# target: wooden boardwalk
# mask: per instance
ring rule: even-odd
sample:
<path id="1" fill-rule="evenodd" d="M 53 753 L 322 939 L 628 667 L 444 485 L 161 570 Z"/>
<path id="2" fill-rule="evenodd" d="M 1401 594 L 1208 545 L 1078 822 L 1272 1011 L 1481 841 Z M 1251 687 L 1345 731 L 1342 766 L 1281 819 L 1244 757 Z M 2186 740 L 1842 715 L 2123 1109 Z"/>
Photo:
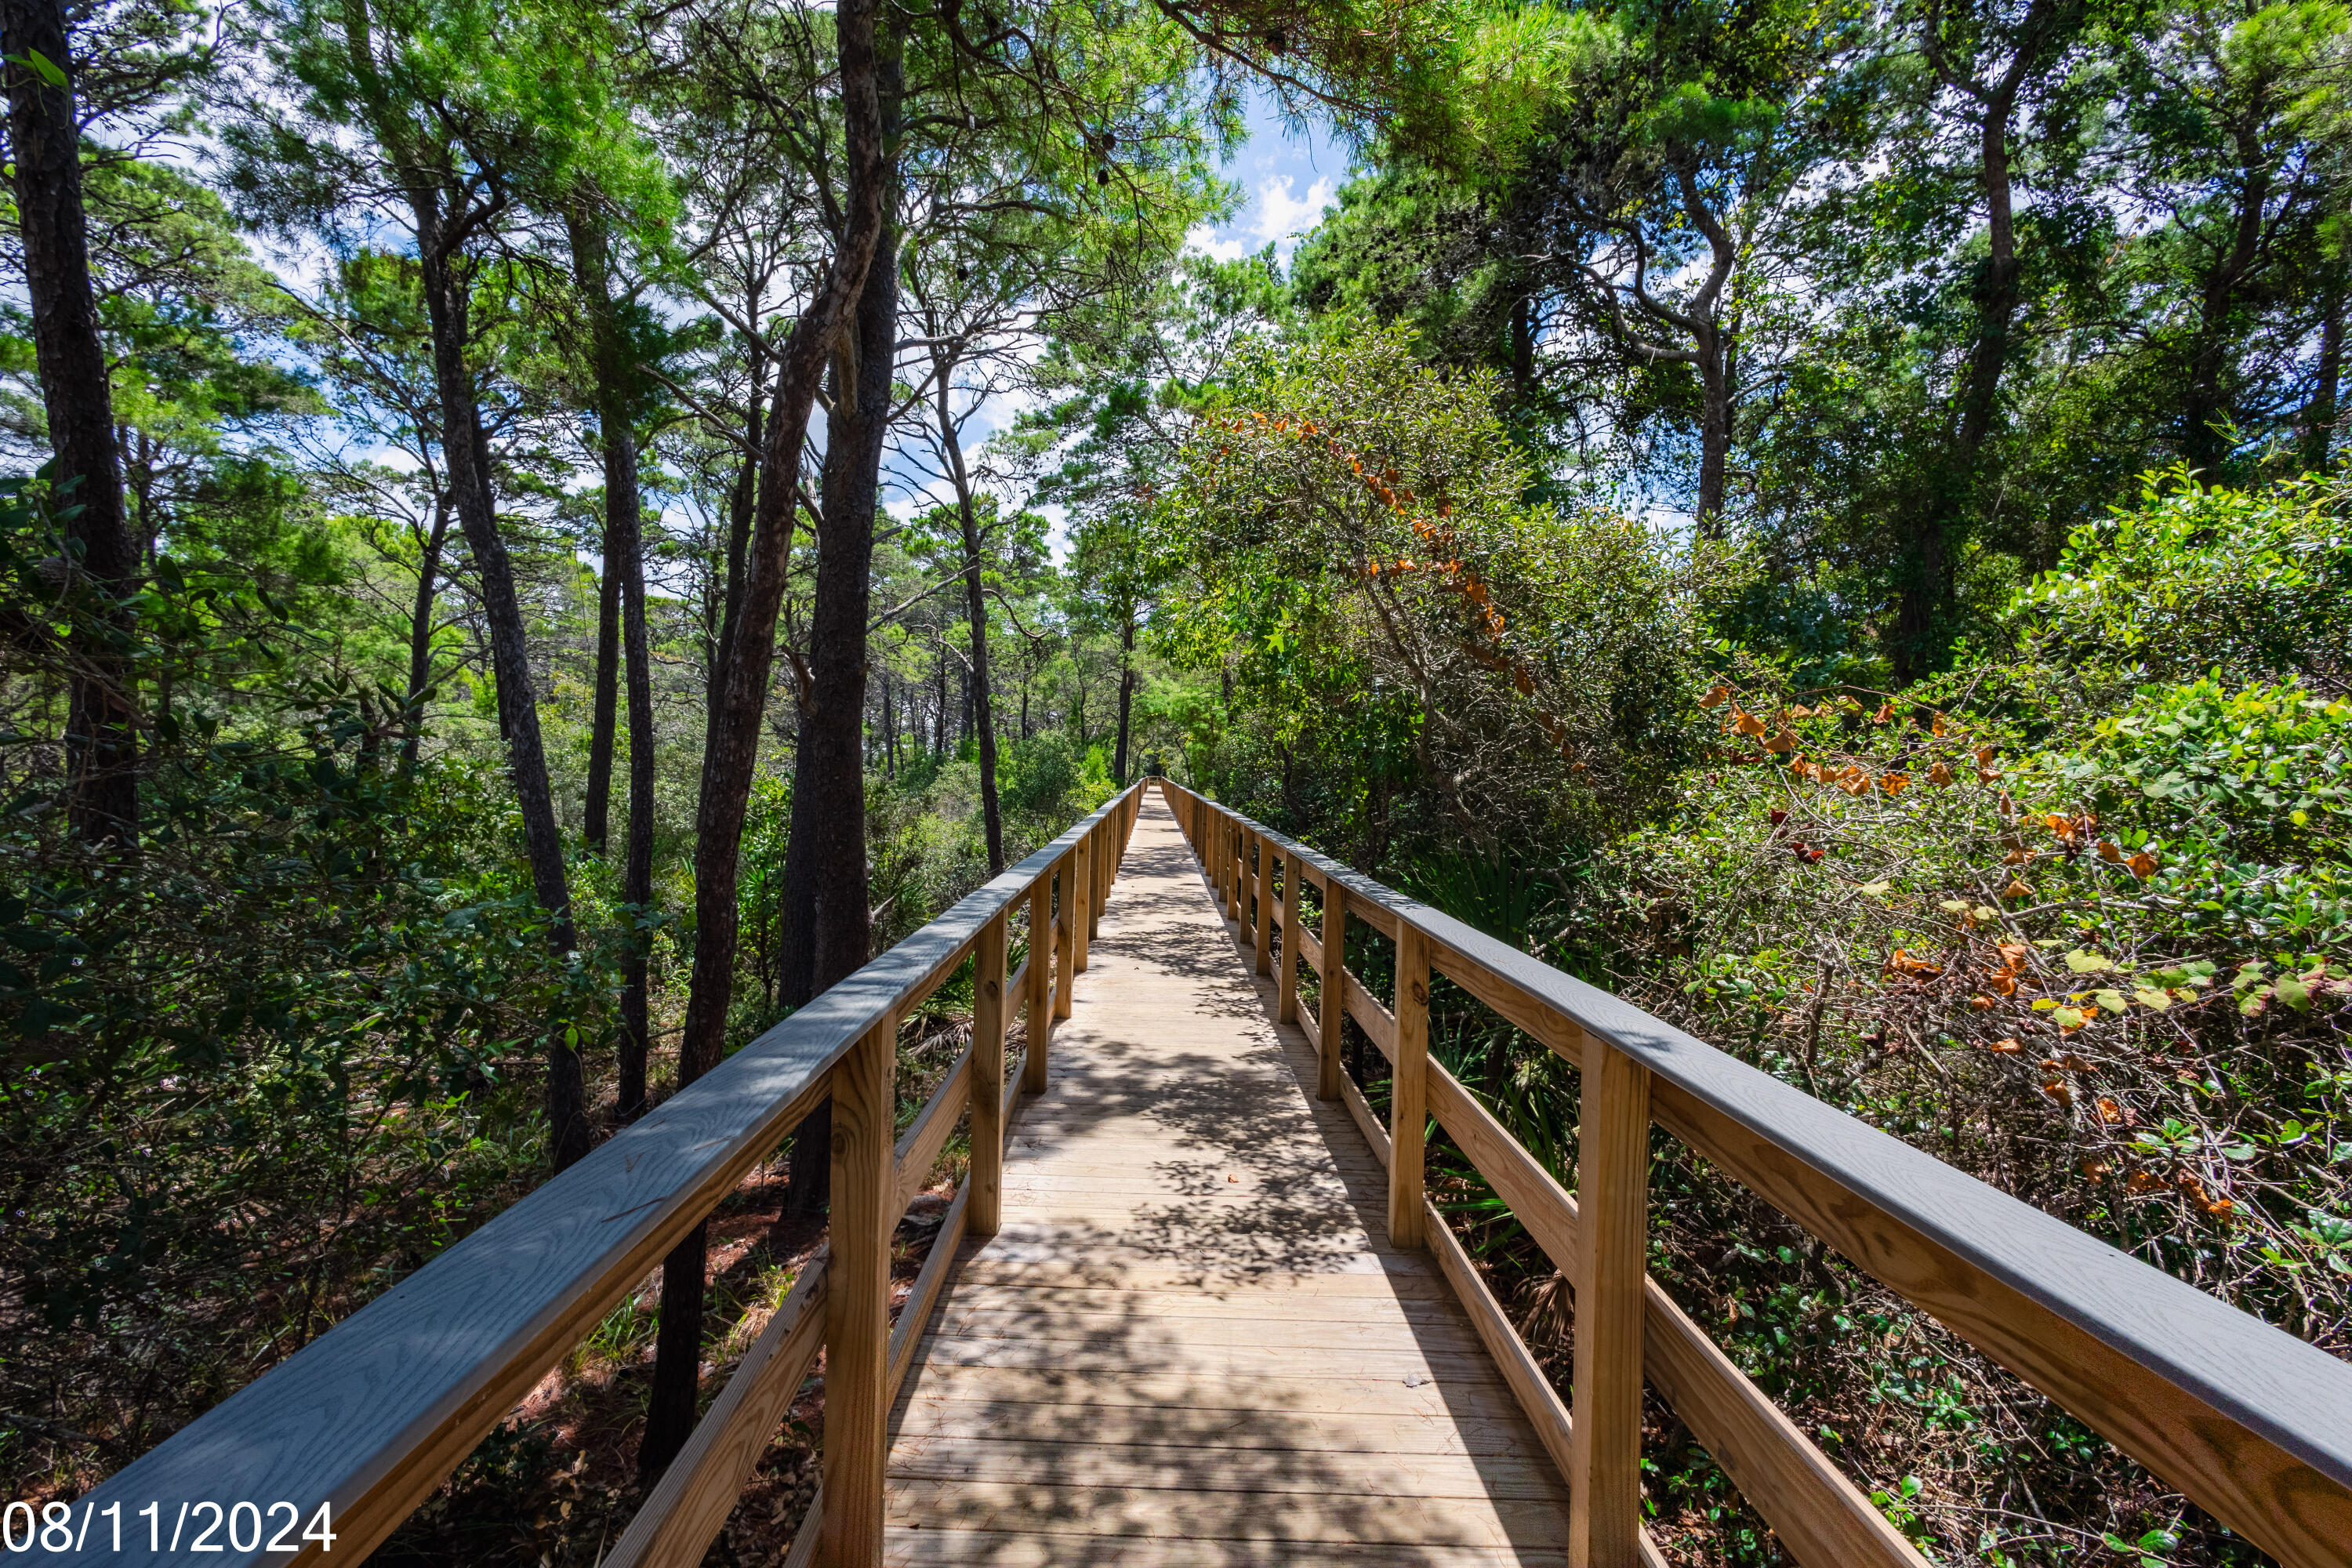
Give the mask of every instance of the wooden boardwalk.
<path id="1" fill-rule="evenodd" d="M 1254 978 L 1165 804 L 1149 793 L 1068 1019 L 1053 1036 L 1047 1092 L 1029 1105 L 1006 1152 L 1002 1230 L 966 1248 L 893 1416 L 887 1485 L 887 1562 L 895 1564 L 1281 1564 L 1334 1561 L 1382 1564 L 1563 1564 L 1567 1500 L 1560 1479 L 1433 1258 L 1387 1240 L 1384 1172 L 1341 1105 L 1314 1100 L 1315 1055 L 1301 1034 L 1274 1022 L 1272 983 Z"/>

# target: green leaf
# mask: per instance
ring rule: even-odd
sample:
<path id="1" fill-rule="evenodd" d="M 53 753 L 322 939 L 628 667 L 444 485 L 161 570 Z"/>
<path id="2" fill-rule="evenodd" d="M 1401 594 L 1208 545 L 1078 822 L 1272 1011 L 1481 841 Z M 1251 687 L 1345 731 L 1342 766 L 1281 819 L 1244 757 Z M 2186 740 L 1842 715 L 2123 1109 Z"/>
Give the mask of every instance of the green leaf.
<path id="1" fill-rule="evenodd" d="M 2106 972 L 2115 968 L 2113 962 L 2100 955 L 2079 949 L 2065 953 L 2063 961 L 2070 971 L 2079 974 Z"/>
<path id="2" fill-rule="evenodd" d="M 2121 992 L 2112 989 L 2101 989 L 2095 993 L 2095 999 L 2099 1006 L 2115 1015 L 2121 1016 L 2127 1012 L 2128 1005 Z"/>
<path id="3" fill-rule="evenodd" d="M 5 57 L 9 61 L 26 67 L 52 87 L 62 89 L 69 88 L 69 80 L 65 71 L 37 50 L 27 48 L 23 54 Z"/>

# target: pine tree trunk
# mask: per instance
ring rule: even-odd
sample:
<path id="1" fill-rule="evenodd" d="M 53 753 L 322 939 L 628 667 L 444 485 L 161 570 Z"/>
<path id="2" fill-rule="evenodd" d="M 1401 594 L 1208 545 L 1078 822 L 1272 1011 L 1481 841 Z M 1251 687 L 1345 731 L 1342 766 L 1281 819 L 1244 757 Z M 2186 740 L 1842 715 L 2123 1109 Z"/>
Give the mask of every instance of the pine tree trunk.
<path id="1" fill-rule="evenodd" d="M 965 562 L 966 610 L 972 645 L 969 686 L 971 721 L 978 735 L 978 758 L 986 851 L 992 879 L 1004 870 L 1003 832 L 997 782 L 997 741 L 993 721 L 988 640 L 989 619 L 985 603 L 981 543 L 975 501 L 950 401 L 950 380 L 943 366 L 936 380 L 937 412 L 942 444 L 955 492 Z"/>
<path id="2" fill-rule="evenodd" d="M 2332 437 L 2338 416 L 2343 355 L 2346 291 L 2339 284 L 2330 296 L 2321 321 L 2321 339 L 2313 392 L 2304 415 L 2304 465 L 2309 472 L 2325 473 L 2330 470 Z"/>
<path id="3" fill-rule="evenodd" d="M 72 68 L 67 11 L 60 0 L 5 0 L 0 6 L 0 51 L 18 58 L 5 67 L 9 136 L 26 290 L 58 504 L 76 510 L 63 526 L 98 612 L 77 616 L 71 641 L 74 669 L 68 679 L 68 808 L 71 829 L 85 844 L 133 847 L 138 817 L 138 769 L 132 672 L 122 648 L 132 628 L 118 600 L 131 589 L 142 568 L 125 514 L 107 362 L 91 288 L 77 124 L 71 87 L 53 85 L 24 60 L 37 53 L 61 72 Z"/>
<path id="4" fill-rule="evenodd" d="M 869 267 L 881 248 L 887 201 L 873 0 L 843 0 L 836 9 L 840 89 L 845 128 L 846 216 L 842 239 L 820 285 L 796 321 L 780 356 L 761 457 L 756 507 L 730 610 L 721 684 L 715 685 L 697 818 L 695 947 L 690 996 L 680 1045 L 679 1080 L 683 1088 L 717 1065 L 723 1052 L 738 946 L 740 850 L 773 664 L 778 623 L 790 559 L 801 450 L 818 384 L 859 307 L 870 271 L 882 270 L 895 284 L 895 265 Z M 664 1259 L 663 1313 L 637 1468 L 648 1479 L 667 1467 L 692 1431 L 698 1383 L 707 1231 L 699 1225 Z M 862 677 L 864 628 L 861 597 L 856 658 Z"/>
<path id="5" fill-rule="evenodd" d="M 1114 757 L 1114 783 L 1123 790 L 1127 785 L 1129 748 L 1131 701 L 1137 679 L 1132 661 L 1135 643 L 1135 621 L 1131 603 L 1122 624 L 1121 663 L 1118 699 L 1118 712 Z"/>
<path id="6" fill-rule="evenodd" d="M 563 847 L 553 808 L 520 601 L 490 489 L 489 447 L 466 354 L 469 333 L 469 272 L 443 237 L 440 192 L 420 185 L 412 195 L 444 434 L 445 458 L 454 506 L 478 578 L 501 723 L 523 826 L 524 848 L 538 901 L 550 919 L 550 944 L 560 956 L 577 949 Z M 559 1172 L 586 1155 L 590 1142 L 582 1063 L 558 1019 L 549 1022 L 545 1100 L 551 1166 Z"/>
<path id="7" fill-rule="evenodd" d="M 616 549 L 612 515 L 614 503 L 608 490 L 603 543 L 604 569 L 600 574 L 598 627 L 593 681 L 591 746 L 583 816 L 583 838 L 590 852 L 602 857 L 608 838 L 611 784 L 619 701 L 619 659 L 621 582 L 613 563 Z"/>
<path id="8" fill-rule="evenodd" d="M 650 652 L 646 614 L 639 458 L 633 416 L 634 368 L 612 296 L 609 239 L 599 216 L 579 208 L 566 216 L 576 284 L 589 307 L 595 400 L 604 472 L 604 562 L 595 738 L 592 753 L 587 833 L 592 847 L 601 853 L 605 841 L 618 686 L 624 666 L 630 742 L 627 836 L 623 871 L 622 902 L 650 915 L 655 738 L 650 684 Z M 642 933 L 633 936 L 625 963 L 617 1060 L 616 1116 L 625 1123 L 643 1112 L 646 1097 L 650 1036 L 647 957 Z"/>
<path id="9" fill-rule="evenodd" d="M 888 423 L 898 311 L 896 226 L 886 229 L 860 302 L 855 346 L 845 350 L 844 363 L 824 469 L 824 510 L 812 625 L 811 700 L 803 716 L 794 784 L 794 830 L 787 853 L 787 896 L 798 889 L 805 901 L 796 912 L 806 932 L 806 994 L 784 998 L 796 1005 L 821 993 L 866 963 L 871 937 L 866 844 L 862 735 L 874 524 L 880 496 L 879 469 Z M 791 1214 L 806 1216 L 828 1200 L 830 1130 L 829 1107 L 810 1119 L 793 1143 L 789 1181 Z"/>
<path id="10" fill-rule="evenodd" d="M 408 714 L 404 720 L 400 764 L 404 774 L 412 773 L 418 757 L 423 728 L 421 709 L 424 696 L 432 680 L 431 658 L 434 609 L 452 509 L 446 489 L 436 495 L 433 522 L 422 553 L 412 608 L 407 696 Z"/>

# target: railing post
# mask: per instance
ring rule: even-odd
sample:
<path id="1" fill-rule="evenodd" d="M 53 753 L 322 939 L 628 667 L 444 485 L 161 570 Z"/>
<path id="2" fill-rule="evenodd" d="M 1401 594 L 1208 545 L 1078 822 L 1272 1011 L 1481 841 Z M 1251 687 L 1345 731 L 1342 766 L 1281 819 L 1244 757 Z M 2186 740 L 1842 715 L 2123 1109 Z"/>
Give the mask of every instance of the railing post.
<path id="1" fill-rule="evenodd" d="M 1065 855 L 1054 872 L 1057 892 L 1056 933 L 1055 942 L 1055 984 L 1051 1010 L 1056 1020 L 1070 1017 L 1074 989 L 1076 947 L 1074 905 L 1076 857 L 1075 850 Z"/>
<path id="2" fill-rule="evenodd" d="M 1430 950 L 1428 939 L 1409 922 L 1401 922 L 1396 945 L 1396 978 L 1393 1012 L 1396 1023 L 1396 1046 L 1392 1082 L 1388 1230 L 1392 1244 L 1404 1248 L 1423 1243 L 1423 1147 L 1426 1123 Z"/>
<path id="3" fill-rule="evenodd" d="M 976 942 L 970 1132 L 971 1159 L 967 1226 L 971 1236 L 993 1237 L 1000 1226 L 1003 1161 L 1003 1131 L 1007 1001 L 1005 993 L 1008 914 L 1000 913 L 982 927 Z"/>
<path id="4" fill-rule="evenodd" d="M 1088 965 L 1088 942 L 1091 931 L 1093 867 L 1093 834 L 1081 835 L 1075 847 L 1069 887 L 1071 896 L 1065 917 L 1073 935 L 1072 974 L 1086 973 Z"/>
<path id="5" fill-rule="evenodd" d="M 1575 1285 L 1570 1558 L 1575 1568 L 1633 1568 L 1640 1560 L 1640 1482 L 1649 1112 L 1649 1071 L 1589 1032 L 1584 1037 L 1579 1138 L 1579 1268 Z"/>
<path id="6" fill-rule="evenodd" d="M 1277 994 L 1277 1021 L 1294 1023 L 1297 1017 L 1297 974 L 1302 949 L 1298 938 L 1300 927 L 1301 862 L 1297 857 L 1286 852 L 1282 857 L 1280 909 L 1281 958 Z"/>
<path id="7" fill-rule="evenodd" d="M 823 1447 L 823 1561 L 832 1568 L 877 1568 L 882 1560 L 889 1292 L 888 1239 L 897 1217 L 885 1212 L 894 1180 L 896 1020 L 885 1020 L 850 1047 L 833 1070 L 831 1081 L 831 1196 L 826 1299 L 825 1422 Z"/>
<path id="8" fill-rule="evenodd" d="M 1326 876 L 1320 940 L 1322 952 L 1318 978 L 1318 1100 L 1332 1100 L 1340 1098 L 1342 1068 L 1340 1050 L 1345 1020 L 1344 973 L 1348 894 L 1338 877 Z"/>
<path id="9" fill-rule="evenodd" d="M 1255 972 L 1261 975 L 1272 973 L 1270 950 L 1274 910 L 1275 855 L 1270 842 L 1260 834 L 1251 834 L 1251 901 Z"/>
<path id="10" fill-rule="evenodd" d="M 1225 874 L 1225 917 L 1245 928 L 1249 918 L 1249 836 L 1236 815 L 1225 817 L 1225 861 L 1230 868 Z"/>
<path id="11" fill-rule="evenodd" d="M 1030 892 L 1026 1020 L 1026 1047 L 1023 1073 L 1023 1089 L 1029 1094 L 1043 1094 L 1046 1086 L 1047 1054 L 1055 1013 L 1054 984 L 1056 953 L 1052 933 L 1051 869 L 1038 876 Z"/>
<path id="12" fill-rule="evenodd" d="M 1113 879 L 1117 858 L 1113 847 L 1117 828 L 1114 820 L 1107 816 L 1090 834 L 1094 873 L 1089 907 L 1089 938 L 1099 937 L 1101 915 Z"/>

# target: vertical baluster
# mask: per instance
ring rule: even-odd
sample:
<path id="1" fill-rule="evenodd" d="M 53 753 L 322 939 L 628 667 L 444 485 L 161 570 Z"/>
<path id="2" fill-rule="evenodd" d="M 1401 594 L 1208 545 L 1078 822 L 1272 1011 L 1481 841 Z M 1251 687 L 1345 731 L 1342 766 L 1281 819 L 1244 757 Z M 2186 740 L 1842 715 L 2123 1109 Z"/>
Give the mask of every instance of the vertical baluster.
<path id="1" fill-rule="evenodd" d="M 1644 1068 L 1593 1034 L 1584 1037 L 1579 1143 L 1579 1268 L 1575 1283 L 1570 1556 L 1576 1568 L 1632 1568 L 1639 1562 L 1641 1440 L 1650 1076 Z"/>
<path id="2" fill-rule="evenodd" d="M 1003 1151 L 1003 1119 L 1007 1004 L 1005 986 L 1007 914 L 1000 913 L 984 925 L 976 942 L 970 1129 L 971 1157 L 967 1225 L 971 1235 L 983 1237 L 995 1235 L 1000 1224 Z"/>
<path id="3" fill-rule="evenodd" d="M 1056 954 L 1052 934 L 1051 868 L 1036 877 L 1030 894 L 1026 1024 L 1026 1047 L 1023 1073 L 1023 1089 L 1029 1094 L 1043 1094 L 1046 1086 L 1047 1056 L 1055 1003 L 1053 995 Z"/>
<path id="4" fill-rule="evenodd" d="M 1094 875 L 1089 910 L 1089 937 L 1099 937 L 1101 914 L 1114 877 L 1117 857 L 1115 851 L 1116 822 L 1108 816 L 1092 833 Z"/>
<path id="5" fill-rule="evenodd" d="M 1423 1243 L 1423 1150 L 1426 1119 L 1429 975 L 1429 940 L 1410 923 L 1402 923 L 1396 945 L 1396 979 L 1393 1009 L 1396 1025 L 1396 1051 L 1393 1065 L 1388 1227 L 1391 1243 L 1402 1248 Z"/>
<path id="6" fill-rule="evenodd" d="M 1301 861 L 1296 855 L 1285 853 L 1282 858 L 1280 905 L 1281 958 L 1277 994 L 1277 1016 L 1279 1022 L 1295 1022 L 1297 1016 L 1297 977 L 1301 952 L 1300 924 Z"/>
<path id="7" fill-rule="evenodd" d="M 1255 969 L 1257 974 L 1271 974 L 1271 934 L 1274 922 L 1275 872 L 1276 858 L 1271 842 L 1262 835 L 1252 832 L 1251 842 L 1252 931 Z"/>
<path id="8" fill-rule="evenodd" d="M 1081 836 L 1075 848 L 1072 873 L 1068 879 L 1069 900 L 1066 908 L 1066 921 L 1071 928 L 1074 943 L 1072 974 L 1086 973 L 1088 965 L 1093 872 L 1092 837 L 1090 833 Z"/>
<path id="9" fill-rule="evenodd" d="M 1237 924 L 1239 937 L 1243 942 L 1247 943 L 1252 910 L 1252 844 L 1248 830 L 1236 819 L 1234 831 L 1234 866 L 1233 901 L 1233 916 Z"/>
<path id="10" fill-rule="evenodd" d="M 1075 943 L 1074 888 L 1076 858 L 1075 851 L 1066 854 L 1055 868 L 1058 928 L 1055 943 L 1056 980 L 1052 1013 L 1057 1020 L 1070 1017 L 1075 972 Z"/>
<path id="11" fill-rule="evenodd" d="M 865 1568 L 882 1563 L 887 1322 L 889 1301 L 888 1237 L 898 1216 L 887 1213 L 895 1131 L 895 1021 L 884 1021 L 851 1047 L 832 1071 L 830 1248 L 826 1282 L 825 1427 L 823 1447 L 823 1559 L 835 1568 Z"/>
<path id="12" fill-rule="evenodd" d="M 1340 1099 L 1342 1068 L 1341 1049 L 1345 1019 L 1344 974 L 1348 895 L 1338 877 L 1327 877 L 1324 889 L 1323 915 L 1320 935 L 1322 952 L 1318 975 L 1319 999 L 1318 1100 L 1331 1100 Z"/>

